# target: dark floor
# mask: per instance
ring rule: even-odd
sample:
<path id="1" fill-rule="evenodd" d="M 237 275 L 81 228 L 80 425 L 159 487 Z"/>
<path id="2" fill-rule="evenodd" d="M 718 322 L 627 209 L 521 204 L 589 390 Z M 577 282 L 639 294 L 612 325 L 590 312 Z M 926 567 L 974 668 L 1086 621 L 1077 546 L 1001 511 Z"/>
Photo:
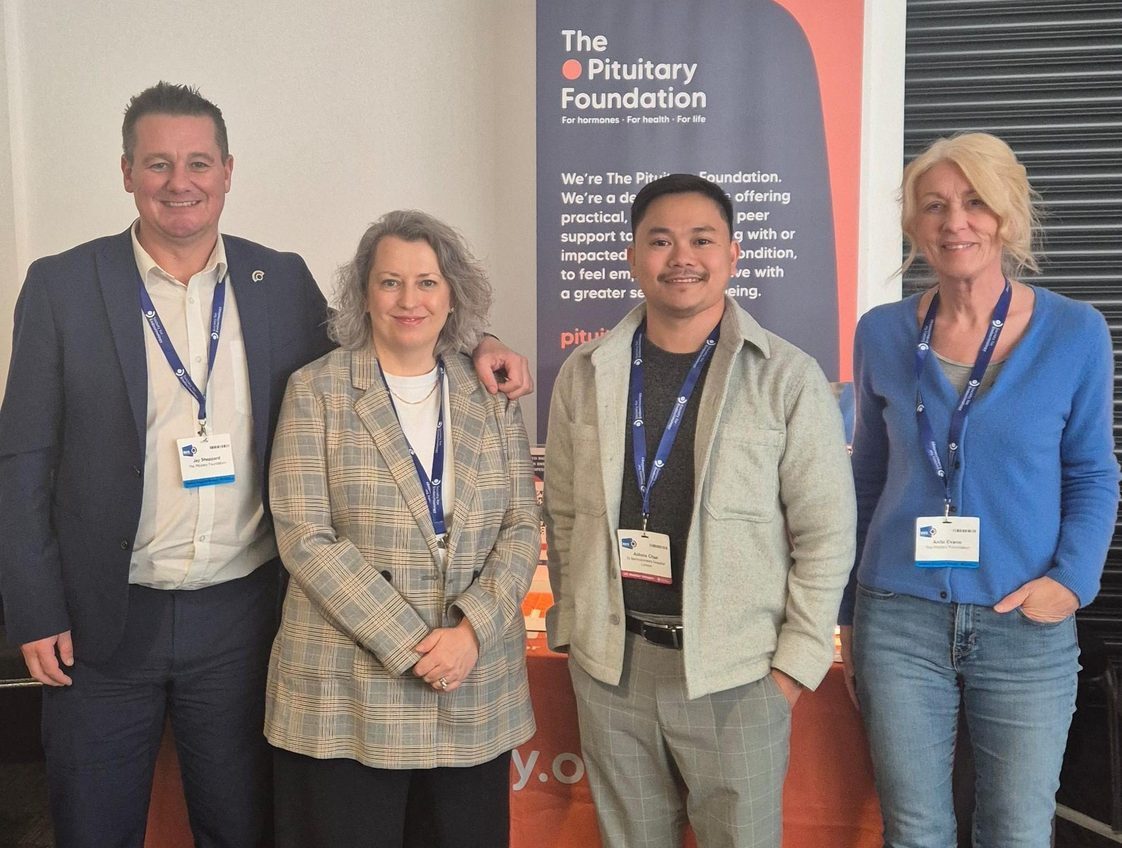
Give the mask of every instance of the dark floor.
<path id="1" fill-rule="evenodd" d="M 0 689 L 0 848 L 54 848 L 53 835 L 47 812 L 45 775 L 38 735 L 40 692 L 37 688 Z"/>
<path id="2" fill-rule="evenodd" d="M 1097 834 L 1062 819 L 1057 819 L 1055 833 L 1055 848 L 1118 848 L 1119 842 Z"/>
<path id="3" fill-rule="evenodd" d="M 46 789 L 43 765 L 39 763 L 0 763 L 0 848 L 53 848 L 52 831 L 46 809 Z"/>

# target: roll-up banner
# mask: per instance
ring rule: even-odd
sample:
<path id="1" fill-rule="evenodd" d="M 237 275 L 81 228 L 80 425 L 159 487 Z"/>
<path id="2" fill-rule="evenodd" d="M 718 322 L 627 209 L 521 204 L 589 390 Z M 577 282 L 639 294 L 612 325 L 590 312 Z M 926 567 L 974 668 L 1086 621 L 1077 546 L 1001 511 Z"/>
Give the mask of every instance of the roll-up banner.
<path id="1" fill-rule="evenodd" d="M 645 183 L 671 172 L 695 173 L 719 183 L 732 198 L 741 258 L 729 291 L 760 323 L 814 355 L 830 380 L 849 380 L 851 342 L 856 316 L 857 237 L 863 14 L 864 0 L 539 0 L 537 7 L 538 439 L 544 441 L 552 386 L 561 363 L 576 346 L 602 335 L 643 299 L 629 272 L 625 254 L 630 242 L 629 204 Z"/>

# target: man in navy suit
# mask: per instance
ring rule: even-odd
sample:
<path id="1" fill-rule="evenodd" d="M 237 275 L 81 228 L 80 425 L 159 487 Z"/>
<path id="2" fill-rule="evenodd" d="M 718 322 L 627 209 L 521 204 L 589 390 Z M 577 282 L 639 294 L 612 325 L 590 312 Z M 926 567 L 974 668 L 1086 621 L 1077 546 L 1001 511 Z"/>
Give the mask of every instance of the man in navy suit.
<path id="1" fill-rule="evenodd" d="M 264 680 L 275 623 L 280 567 L 269 517 L 265 481 L 271 438 L 288 375 L 331 348 L 324 327 L 327 304 L 302 259 L 218 231 L 233 166 L 221 111 L 189 87 L 160 83 L 133 98 L 124 117 L 122 167 L 125 190 L 133 194 L 140 217 L 125 231 L 32 263 L 17 304 L 11 368 L 0 416 L 0 585 L 9 639 L 20 645 L 30 673 L 44 684 L 43 729 L 52 810 L 58 846 L 142 846 L 153 770 L 166 716 L 174 728 L 195 844 L 199 846 L 255 846 L 268 840 L 269 768 L 262 732 Z M 524 360 L 499 345 L 476 358 L 481 371 L 511 365 L 511 379 L 499 387 L 514 397 L 530 389 Z"/>

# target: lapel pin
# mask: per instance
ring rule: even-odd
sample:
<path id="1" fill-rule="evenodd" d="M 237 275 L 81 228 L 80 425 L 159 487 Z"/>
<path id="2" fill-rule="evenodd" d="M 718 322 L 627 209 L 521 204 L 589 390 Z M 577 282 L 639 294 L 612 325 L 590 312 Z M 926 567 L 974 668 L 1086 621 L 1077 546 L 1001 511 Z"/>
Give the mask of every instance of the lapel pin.
<path id="1" fill-rule="evenodd" d="M 263 280 L 265 276 L 265 272 L 262 270 L 254 270 L 251 275 L 251 279 L 255 282 L 259 282 Z"/>

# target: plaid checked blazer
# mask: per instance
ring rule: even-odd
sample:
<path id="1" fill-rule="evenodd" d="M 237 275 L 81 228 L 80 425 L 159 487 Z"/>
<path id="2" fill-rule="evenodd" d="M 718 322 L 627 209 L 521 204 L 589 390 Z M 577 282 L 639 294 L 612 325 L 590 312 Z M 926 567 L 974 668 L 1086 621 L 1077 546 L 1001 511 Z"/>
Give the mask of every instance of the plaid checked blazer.
<path id="1" fill-rule="evenodd" d="M 475 765 L 487 761 L 527 740 L 535 732 L 525 669 L 525 634 L 521 606 L 537 561 L 540 533 L 527 438 L 518 405 L 481 389 L 467 356 L 446 356 L 452 460 L 455 464 L 454 515 L 449 529 L 447 565 L 441 568 L 425 498 L 372 350 L 336 350 L 291 375 L 274 441 L 270 482 L 271 504 L 280 553 L 291 578 L 269 666 L 265 733 L 271 745 L 316 758 L 351 758 L 380 769 Z M 480 644 L 479 662 L 459 689 L 440 694 L 411 674 L 417 644 L 432 628 L 455 625 L 464 615 L 471 621 Z"/>

